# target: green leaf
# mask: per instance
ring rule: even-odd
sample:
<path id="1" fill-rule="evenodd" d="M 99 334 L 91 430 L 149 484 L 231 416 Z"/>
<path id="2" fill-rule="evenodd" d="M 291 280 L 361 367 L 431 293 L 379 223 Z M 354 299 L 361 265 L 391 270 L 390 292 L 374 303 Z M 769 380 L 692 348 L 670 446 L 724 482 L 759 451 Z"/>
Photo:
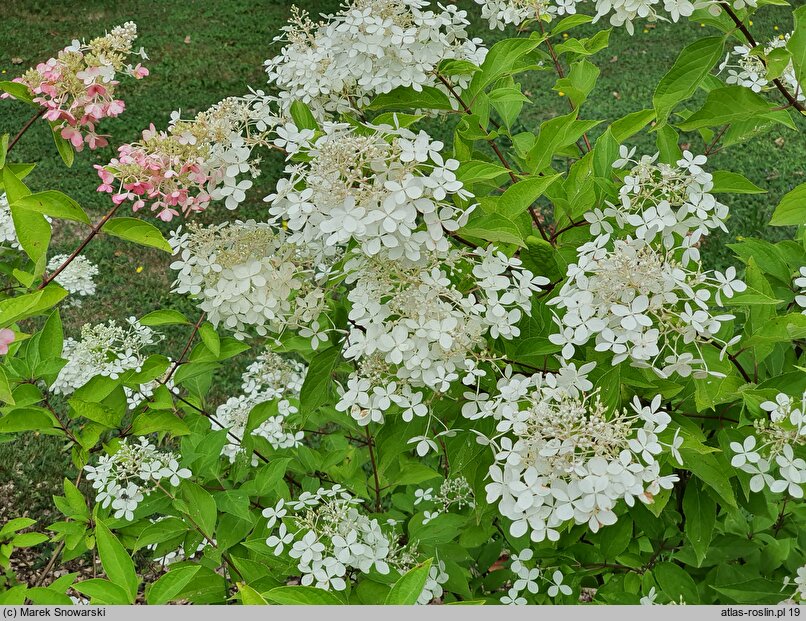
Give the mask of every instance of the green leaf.
<path id="1" fill-rule="evenodd" d="M 139 219 L 126 217 L 112 218 L 104 224 L 102 230 L 106 233 L 125 240 L 141 245 L 156 248 L 172 254 L 173 251 L 170 245 L 164 238 L 159 230 L 154 226 L 149 223 Z"/>
<path id="2" fill-rule="evenodd" d="M 134 603 L 129 598 L 126 591 L 122 587 L 107 580 L 101 579 L 89 579 L 72 585 L 75 590 L 91 598 L 92 603 L 97 604 L 110 604 L 114 605 Z"/>
<path id="3" fill-rule="evenodd" d="M 733 172 L 725 171 L 715 171 L 713 174 L 713 187 L 709 192 L 714 193 L 754 194 L 762 193 L 766 193 L 766 190 L 762 189 L 755 185 L 742 175 Z"/>
<path id="4" fill-rule="evenodd" d="M 695 604 L 699 603 L 699 597 L 696 585 L 693 579 L 686 571 L 676 564 L 669 562 L 664 562 L 656 565 L 653 569 L 653 574 L 663 592 L 672 602 L 679 603 L 682 595 L 682 600 L 688 604 Z"/>
<path id="5" fill-rule="evenodd" d="M 496 214 L 511 219 L 516 217 L 525 212 L 561 175 L 554 175 L 530 177 L 511 186 L 502 194 L 496 204 Z"/>
<path id="6" fill-rule="evenodd" d="M 96 541 L 100 558 L 104 571 L 110 580 L 123 589 L 127 597 L 127 603 L 133 604 L 136 599 L 139 581 L 132 558 L 117 538 L 102 521 L 96 521 Z"/>
<path id="7" fill-rule="evenodd" d="M 185 501 L 186 507 L 183 509 L 209 540 L 213 540 L 217 518 L 217 509 L 215 501 L 211 494 L 195 483 L 185 480 L 182 484 L 180 497 Z"/>
<path id="8" fill-rule="evenodd" d="M 426 86 L 422 87 L 422 91 L 416 91 L 412 88 L 400 86 L 387 93 L 378 95 L 368 106 L 368 110 L 379 110 L 392 108 L 397 109 L 418 109 L 451 110 L 452 106 L 450 100 L 446 94 L 434 87 Z"/>
<path id="9" fill-rule="evenodd" d="M 115 428 L 119 426 L 122 420 L 124 413 L 123 411 L 117 412 L 110 407 L 94 402 L 89 402 L 76 398 L 71 398 L 69 403 L 76 415 L 98 423 L 109 428 Z"/>
<path id="10" fill-rule="evenodd" d="M 42 214 L 19 207 L 15 203 L 11 209 L 12 217 L 19 242 L 25 252 L 37 266 L 35 273 L 39 274 L 45 270 L 45 259 L 51 237 L 51 226 Z"/>
<path id="11" fill-rule="evenodd" d="M 319 126 L 309 107 L 304 102 L 296 100 L 291 104 L 290 113 L 295 124 L 300 129 L 306 129 L 315 130 L 319 129 Z"/>
<path id="12" fill-rule="evenodd" d="M 685 517 L 685 534 L 697 557 L 698 563 L 702 563 L 708 550 L 713 534 L 716 516 L 716 504 L 709 494 L 702 490 L 697 480 L 691 480 L 687 484 L 683 499 L 683 510 Z"/>
<path id="13" fill-rule="evenodd" d="M 707 37 L 698 40 L 684 48 L 678 56 L 670 71 L 663 76 L 657 86 L 653 95 L 653 104 L 659 129 L 665 124 L 671 112 L 677 104 L 689 98 L 695 91 L 700 83 L 720 59 L 723 51 L 724 41 L 723 37 Z"/>
<path id="14" fill-rule="evenodd" d="M 792 58 L 792 62 L 797 82 L 801 85 L 801 90 L 806 84 L 806 6 L 802 6 L 793 12 L 795 26 L 792 34 L 787 42 L 786 46 L 790 53 Z"/>
<path id="15" fill-rule="evenodd" d="M 146 602 L 150 605 L 160 605 L 168 603 L 178 595 L 201 569 L 201 566 L 194 565 L 176 568 L 171 570 L 162 576 L 155 582 L 151 584 L 146 595 Z"/>
<path id="16" fill-rule="evenodd" d="M 0 81 L 0 90 L 4 91 L 16 99 L 32 105 L 34 106 L 31 92 L 26 85 L 17 82 L 9 81 Z"/>
<path id="17" fill-rule="evenodd" d="M 728 463 L 721 455 L 719 460 L 715 454 L 705 454 L 689 451 L 684 444 L 680 451 L 686 468 L 696 475 L 701 481 L 713 489 L 727 506 L 737 508 L 735 497 L 727 473 L 732 471 Z"/>
<path id="18" fill-rule="evenodd" d="M 50 360 L 60 357 L 63 349 L 63 328 L 59 312 L 58 310 L 54 310 L 48 318 L 40 334 L 38 346 L 39 355 L 42 360 Z"/>
<path id="19" fill-rule="evenodd" d="M 77 202 L 63 193 L 55 190 L 48 190 L 23 197 L 14 202 L 12 208 L 19 207 L 55 218 L 70 220 L 90 224 L 90 219 Z"/>
<path id="20" fill-rule="evenodd" d="M 345 603 L 328 591 L 312 587 L 304 586 L 283 586 L 272 589 L 262 595 L 268 601 L 283 605 L 342 605 Z"/>
<path id="21" fill-rule="evenodd" d="M 166 325 L 188 324 L 190 323 L 183 314 L 175 310 L 165 309 L 151 312 L 147 314 L 140 319 L 140 323 L 143 325 L 152 327 Z"/>
<path id="22" fill-rule="evenodd" d="M 4 369 L 0 366 L 0 401 L 9 405 L 14 405 L 15 401 L 11 387 L 8 378 Z"/>
<path id="23" fill-rule="evenodd" d="M 570 71 L 567 76 L 557 80 L 556 84 L 552 87 L 554 91 L 563 92 L 568 96 L 574 107 L 579 107 L 586 99 L 595 86 L 600 70 L 595 65 L 584 59 L 571 64 Z"/>
<path id="24" fill-rule="evenodd" d="M 488 241 L 515 244 L 522 247 L 526 245 L 521 226 L 510 218 L 502 214 L 486 213 L 478 209 L 472 214 L 468 223 L 458 232 L 463 236 L 469 236 Z"/>
<path id="25" fill-rule="evenodd" d="M 622 143 L 642 129 L 655 118 L 655 111 L 652 109 L 646 109 L 628 114 L 612 123 L 609 128 L 613 137 L 617 143 Z"/>
<path id="26" fill-rule="evenodd" d="M 484 181 L 488 181 L 501 178 L 508 175 L 508 170 L 500 165 L 478 160 L 468 160 L 461 163 L 456 172 L 457 178 L 467 185 Z"/>
<path id="27" fill-rule="evenodd" d="M 715 127 L 730 123 L 751 119 L 764 118 L 791 126 L 791 121 L 787 115 L 780 110 L 776 111 L 765 98 L 742 86 L 733 85 L 710 91 L 702 108 L 677 125 L 682 131 L 688 131 L 705 127 Z"/>
<path id="28" fill-rule="evenodd" d="M 791 280 L 791 274 L 784 254 L 779 247 L 765 240 L 747 238 L 738 243 L 726 245 L 733 251 L 747 264 L 752 259 L 763 272 L 772 276 L 788 286 Z"/>
<path id="29" fill-rule="evenodd" d="M 42 410 L 30 408 L 22 408 L 13 410 L 0 418 L 0 433 L 13 433 L 36 430 L 51 429 L 55 427 L 54 422 L 52 417 Z"/>
<path id="30" fill-rule="evenodd" d="M 220 342 L 219 337 L 211 323 L 205 321 L 199 328 L 199 334 L 202 340 L 205 345 L 216 358 L 220 355 Z"/>
<path id="31" fill-rule="evenodd" d="M 175 437 L 186 435 L 192 433 L 186 423 L 171 411 L 147 411 L 137 416 L 132 423 L 132 434 L 137 435 L 147 435 L 151 433 L 168 433 Z"/>
<path id="32" fill-rule="evenodd" d="M 419 597 L 421 595 L 429 574 L 432 560 L 428 559 L 407 572 L 395 583 L 386 598 L 385 605 L 412 605 L 416 604 Z"/>
<path id="33" fill-rule="evenodd" d="M 29 518 L 19 517 L 21 518 L 14 518 L 4 524 L 2 528 L 0 528 L 0 540 L 4 539 L 5 536 L 15 533 L 20 530 L 24 529 L 36 524 L 36 520 Z"/>
<path id="34" fill-rule="evenodd" d="M 268 605 L 268 603 L 260 593 L 251 587 L 241 582 L 237 582 L 237 586 L 241 599 L 241 603 L 244 605 Z"/>
<path id="35" fill-rule="evenodd" d="M 52 283 L 41 290 L 0 301 L 0 327 L 8 326 L 22 319 L 31 317 L 42 311 L 52 308 L 68 294 L 61 286 Z"/>
<path id="36" fill-rule="evenodd" d="M 11 166 L 7 166 L 2 169 L 2 181 L 9 205 L 22 198 L 31 194 L 30 190 L 26 186 L 16 174 L 12 170 Z"/>
<path id="37" fill-rule="evenodd" d="M 9 133 L 4 134 L 0 135 L 0 170 L 5 166 L 6 158 L 7 151 L 9 142 Z"/>
<path id="38" fill-rule="evenodd" d="M 318 352 L 311 361 L 300 394 L 300 412 L 303 417 L 307 417 L 329 401 L 329 387 L 332 383 L 332 374 L 341 360 L 340 349 L 335 346 Z"/>
<path id="39" fill-rule="evenodd" d="M 806 223 L 806 182 L 796 187 L 785 195 L 783 197 L 776 208 L 769 223 L 772 226 L 779 226 L 802 225 Z"/>
<path id="40" fill-rule="evenodd" d="M 726 306 L 751 305 L 778 305 L 784 300 L 773 298 L 748 286 L 745 291 L 736 294 L 731 298 L 722 300 Z"/>
<path id="41" fill-rule="evenodd" d="M 521 66 L 520 59 L 540 45 L 541 39 L 512 38 L 499 41 L 492 46 L 486 56 L 478 72 L 474 73 L 470 84 L 465 91 L 466 100 L 473 100 L 476 95 L 502 77 L 512 73 Z"/>
<path id="42" fill-rule="evenodd" d="M 67 167 L 72 167 L 75 156 L 75 152 L 71 143 L 63 138 L 61 134 L 61 130 L 57 127 L 55 123 L 51 123 L 51 132 L 55 145 L 60 156 Z"/>

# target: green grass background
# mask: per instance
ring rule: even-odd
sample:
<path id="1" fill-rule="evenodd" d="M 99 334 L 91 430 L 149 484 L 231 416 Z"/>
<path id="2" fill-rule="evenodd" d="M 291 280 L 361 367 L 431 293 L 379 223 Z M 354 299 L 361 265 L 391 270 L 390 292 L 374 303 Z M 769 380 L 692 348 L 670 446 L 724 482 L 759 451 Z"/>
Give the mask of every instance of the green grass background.
<path id="1" fill-rule="evenodd" d="M 265 86 L 262 62 L 279 48 L 272 41 L 289 15 L 291 3 L 270 0 L 0 0 L 0 79 L 9 79 L 54 54 L 76 37 L 89 39 L 126 20 L 136 21 L 140 32 L 139 44 L 148 50 L 151 75 L 140 82 L 126 79 L 119 90 L 128 107 L 121 118 L 102 122 L 101 130 L 112 135 L 109 148 L 79 153 L 71 170 L 64 167 L 56 154 L 45 123 L 36 123 L 13 153 L 13 160 L 38 163 L 27 184 L 35 191 L 57 188 L 75 198 L 95 217 L 110 209 L 109 195 L 95 193 L 98 178 L 92 164 L 109 162 L 115 145 L 134 140 L 150 122 L 163 129 L 172 110 L 181 109 L 187 117 L 225 97 Z M 611 121 L 635 110 L 651 107 L 652 89 L 684 45 L 705 34 L 699 23 L 682 22 L 677 24 L 659 23 L 648 28 L 638 26 L 632 38 L 622 29 L 614 29 L 610 46 L 592 58 L 602 71 L 595 90 L 581 110 L 582 117 Z M 709 163 L 713 168 L 738 171 L 769 192 L 762 195 L 731 196 L 730 234 L 712 236 L 704 253 L 718 267 L 732 261 L 725 244 L 741 236 L 777 236 L 785 233 L 764 228 L 781 195 L 806 179 L 806 141 L 802 135 L 781 127 L 749 143 L 717 153 Z M 86 255 L 100 267 L 98 293 L 77 309 L 66 309 L 63 316 L 68 333 L 75 333 L 83 323 L 143 314 L 159 308 L 172 307 L 194 314 L 190 301 L 169 294 L 171 278 L 168 256 L 102 236 L 87 247 Z M 0 484 L 12 483 L 0 501 L 15 508 L 7 517 L 28 514 L 46 524 L 52 519 L 50 494 L 57 493 L 69 466 L 57 439 L 27 435 L 12 443 L 0 445 Z M 567 102 L 551 90 L 555 79 L 553 72 L 536 72 L 520 80 L 532 103 L 526 106 L 521 118 L 524 127 L 535 130 L 542 120 L 568 111 Z M 269 159 L 264 168 L 264 175 L 245 205 L 235 214 L 216 204 L 202 216 L 207 221 L 263 216 L 264 206 L 261 201 L 283 168 L 281 159 Z M 792 29 L 790 8 L 769 6 L 758 13 L 751 28 L 757 39 L 765 40 Z M 30 108 L 13 101 L 0 101 L 0 131 L 14 134 L 30 115 Z M 53 253 L 71 251 L 82 230 L 60 220 L 54 228 Z M 456 2 L 474 17 L 473 33 L 491 43 L 506 35 L 488 30 L 478 18 L 478 6 L 469 0 Z M 337 0 L 300 0 L 297 4 L 315 14 L 336 10 Z M 169 335 L 169 350 L 176 357 L 185 335 L 180 331 Z M 699 136 L 690 135 L 692 151 L 703 150 Z M 655 151 L 651 139 L 640 139 L 639 144 L 649 152 Z M 223 394 L 232 382 L 224 379 L 218 390 Z M 242 369 L 232 367 L 230 375 L 234 379 Z"/>

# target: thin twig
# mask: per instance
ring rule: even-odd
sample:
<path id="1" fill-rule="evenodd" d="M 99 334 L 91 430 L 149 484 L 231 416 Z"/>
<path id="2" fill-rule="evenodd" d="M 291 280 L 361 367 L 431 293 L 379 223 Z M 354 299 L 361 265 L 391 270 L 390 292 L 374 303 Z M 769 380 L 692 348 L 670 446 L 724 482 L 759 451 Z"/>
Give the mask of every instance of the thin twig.
<path id="1" fill-rule="evenodd" d="M 369 430 L 369 425 L 365 428 L 367 439 L 367 444 L 369 452 L 374 479 L 375 495 L 376 502 L 375 507 L 376 512 L 378 513 L 382 512 L 381 497 L 380 498 L 381 490 L 377 465 L 374 450 L 373 451 L 374 441 Z"/>

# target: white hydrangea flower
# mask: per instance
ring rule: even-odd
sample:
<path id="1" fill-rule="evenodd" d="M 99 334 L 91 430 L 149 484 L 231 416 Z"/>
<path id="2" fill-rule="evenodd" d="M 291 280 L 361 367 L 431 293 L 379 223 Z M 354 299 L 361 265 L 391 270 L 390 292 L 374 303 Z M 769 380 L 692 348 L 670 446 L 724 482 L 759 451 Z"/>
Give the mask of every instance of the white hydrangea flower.
<path id="1" fill-rule="evenodd" d="M 86 296 L 93 295 L 97 289 L 93 278 L 99 274 L 98 267 L 83 255 L 78 255 L 56 276 L 55 281 L 70 293 L 80 296 Z M 54 255 L 47 264 L 47 270 L 56 270 L 69 259 L 69 255 Z"/>
<path id="2" fill-rule="evenodd" d="M 304 364 L 269 351 L 265 351 L 259 355 L 242 376 L 242 389 L 244 394 L 231 397 L 217 408 L 212 424 L 212 429 L 227 429 L 229 435 L 228 442 L 222 449 L 221 454 L 229 458 L 232 463 L 243 450 L 242 443 L 251 410 L 260 404 L 275 402 L 276 413 L 271 415 L 256 428 L 251 431 L 252 436 L 264 438 L 274 449 L 298 447 L 304 437 L 304 431 L 289 431 L 287 419 L 298 412 L 297 402 L 307 369 Z M 252 465 L 258 465 L 258 459 L 253 454 Z M 238 441 L 232 440 L 233 435 Z"/>
<path id="3" fill-rule="evenodd" d="M 276 556 L 286 555 L 296 561 L 303 585 L 311 585 L 327 590 L 345 590 L 348 573 L 367 573 L 373 570 L 385 575 L 394 570 L 401 574 L 416 564 L 416 548 L 412 546 L 400 547 L 397 543 L 399 535 L 364 513 L 361 507 L 362 501 L 352 496 L 338 484 L 329 489 L 321 488 L 315 492 L 304 492 L 293 502 L 280 501 L 275 507 L 263 510 L 271 533 L 266 542 Z M 445 580 L 440 576 L 434 579 L 441 585 Z M 437 593 L 434 586 L 429 592 Z"/>
<path id="4" fill-rule="evenodd" d="M 769 414 L 769 418 L 754 420 L 754 433 L 748 434 L 742 442 L 730 442 L 730 450 L 735 454 L 730 462 L 732 466 L 752 475 L 750 482 L 750 489 L 758 493 L 766 487 L 774 493 L 785 493 L 794 498 L 803 498 L 806 484 L 806 413 L 806 391 L 798 402 L 788 395 L 780 393 L 776 396 L 776 400 L 763 402 L 760 407 Z"/>
<path id="5" fill-rule="evenodd" d="M 719 74 L 727 69 L 726 83 L 739 85 L 748 88 L 757 93 L 774 89 L 772 81 L 767 78 L 767 67 L 764 59 L 776 49 L 785 47 L 792 34 L 783 34 L 771 40 L 761 49 L 755 52 L 749 45 L 734 46 L 732 51 L 729 51 L 725 59 L 719 66 Z M 791 60 L 781 73 L 778 79 L 785 84 L 790 92 L 794 93 L 798 101 L 806 101 L 806 94 L 798 81 Z M 737 8 L 741 8 L 745 3 L 741 0 L 736 0 L 734 4 Z M 751 6 L 755 6 L 755 2 L 746 2 Z"/>
<path id="6" fill-rule="evenodd" d="M 392 403 L 402 407 L 404 420 L 427 415 L 422 387 L 444 394 L 462 376 L 470 376 L 474 385 L 486 373 L 478 368 L 478 362 L 495 358 L 486 349 L 486 335 L 510 339 L 519 335 L 518 321 L 531 310 L 531 296 L 549 281 L 522 268 L 518 258 L 510 258 L 491 247 L 470 253 L 454 250 L 444 258 L 434 254 L 422 255 L 420 264 L 409 265 L 380 256 L 368 257 L 356 251 L 344 266 L 347 274 L 350 328 L 343 356 L 359 363 L 359 368 L 351 375 L 336 407 L 340 411 L 348 411 L 361 424 L 383 421 L 385 412 Z M 466 279 L 478 284 L 472 294 L 464 294 L 453 283 Z"/>
<path id="7" fill-rule="evenodd" d="M 180 227 L 173 231 L 169 240 L 177 259 L 170 266 L 178 272 L 173 289 L 175 293 L 188 293 L 199 299 L 199 308 L 204 311 L 212 324 L 233 331 L 236 338 L 245 339 L 250 327 L 263 337 L 270 332 L 279 333 L 284 329 L 305 326 L 319 317 L 326 301 L 323 286 L 327 280 L 328 266 L 313 242 L 301 247 L 288 243 L 285 233 L 274 231 L 271 226 L 250 220 L 203 227 L 191 223 L 184 233 Z"/>
<path id="8" fill-rule="evenodd" d="M 16 249 L 20 248 L 7 196 L 5 192 L 0 192 L 0 244 L 6 244 L 12 248 Z"/>
<path id="9" fill-rule="evenodd" d="M 265 198 L 275 223 L 285 223 L 290 231 L 289 241 L 303 245 L 322 242 L 329 251 L 354 239 L 359 243 L 363 252 L 371 256 L 383 254 L 391 258 L 418 261 L 424 250 L 445 252 L 449 249 L 448 235 L 463 224 L 472 207 L 456 208 L 452 197 L 457 197 L 467 204 L 472 197 L 455 176 L 458 161 L 441 157 L 442 143 L 433 140 L 422 130 L 418 135 L 406 129 L 371 127 L 366 132 L 345 123 L 325 123 L 323 135 L 299 149 L 311 159 L 303 164 L 293 164 L 286 168 L 287 177 L 278 181 L 275 193 Z"/>
<path id="10" fill-rule="evenodd" d="M 801 314 L 806 314 L 806 266 L 802 266 L 799 271 L 799 276 L 793 280 L 793 285 L 798 288 L 799 291 L 795 298 L 795 301 L 797 305 L 804 309 Z"/>
<path id="11" fill-rule="evenodd" d="M 145 437 L 139 437 L 136 443 L 125 437 L 114 454 L 102 456 L 99 460 L 97 466 L 88 465 L 83 468 L 87 472 L 86 479 L 92 482 L 93 489 L 97 490 L 96 501 L 103 509 L 111 505 L 114 518 L 132 521 L 136 510 L 140 502 L 161 485 L 177 486 L 183 480 L 192 476 L 191 470 L 180 467 L 177 455 L 167 451 L 161 451 Z"/>
<path id="12" fill-rule="evenodd" d="M 56 394 L 69 395 L 96 376 L 104 376 L 116 379 L 124 372 L 132 370 L 139 372 L 147 356 L 143 350 L 162 339 L 151 328 L 140 324 L 134 317 L 129 317 L 123 326 L 112 320 L 105 324 L 91 325 L 86 323 L 82 328 L 80 341 L 69 337 L 64 340 L 62 356 L 67 362 L 58 375 L 51 388 Z"/>
<path id="13" fill-rule="evenodd" d="M 660 409 L 661 399 L 659 395 L 646 407 L 635 397 L 629 410 L 610 412 L 601 404 L 596 393 L 585 395 L 577 384 L 562 385 L 557 374 L 539 373 L 530 377 L 507 375 L 499 380 L 496 395 L 485 395 L 486 399 L 478 408 L 464 409 L 463 414 L 472 419 L 489 417 L 496 421 L 496 435 L 486 439 L 493 449 L 496 461 L 489 471 L 491 482 L 486 486 L 488 503 L 497 502 L 500 513 L 512 521 L 510 531 L 515 538 L 529 533 L 533 541 L 556 541 L 565 523 L 587 524 L 593 532 L 616 522 L 615 504 L 622 499 L 631 507 L 637 498 L 648 505 L 661 489 L 669 489 L 677 479 L 676 475 L 661 475 L 658 457 L 668 445 L 658 438 L 672 419 Z M 568 594 L 559 579 L 551 590 Z"/>
<path id="14" fill-rule="evenodd" d="M 398 87 L 412 87 L 419 91 L 425 86 L 443 87 L 435 76 L 435 70 L 441 61 L 449 59 L 467 60 L 478 65 L 483 61 L 487 51 L 478 39 L 468 38 L 466 12 L 452 4 L 438 5 L 434 11 L 425 0 L 350 0 L 336 14 L 323 16 L 325 21 L 314 23 L 306 13 L 295 8 L 289 24 L 283 28 L 284 34 L 274 40 L 286 43 L 279 54 L 264 63 L 271 83 L 278 89 L 281 106 L 287 110 L 295 99 L 305 102 L 321 120 L 331 113 L 341 113 L 365 107 L 377 94 L 387 93 Z M 470 75 L 450 76 L 460 86 L 468 84 Z"/>

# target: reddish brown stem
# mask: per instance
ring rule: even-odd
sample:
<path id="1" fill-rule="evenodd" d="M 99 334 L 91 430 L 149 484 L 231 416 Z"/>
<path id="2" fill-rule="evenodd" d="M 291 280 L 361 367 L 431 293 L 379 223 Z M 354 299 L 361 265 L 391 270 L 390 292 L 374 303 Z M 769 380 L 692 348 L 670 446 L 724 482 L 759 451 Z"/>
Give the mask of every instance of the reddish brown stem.
<path id="1" fill-rule="evenodd" d="M 90 232 L 87 236 L 81 243 L 55 271 L 49 275 L 44 277 L 38 289 L 42 289 L 52 282 L 85 248 L 100 231 L 107 221 L 111 219 L 121 205 L 116 205 L 106 214 L 91 228 Z"/>

